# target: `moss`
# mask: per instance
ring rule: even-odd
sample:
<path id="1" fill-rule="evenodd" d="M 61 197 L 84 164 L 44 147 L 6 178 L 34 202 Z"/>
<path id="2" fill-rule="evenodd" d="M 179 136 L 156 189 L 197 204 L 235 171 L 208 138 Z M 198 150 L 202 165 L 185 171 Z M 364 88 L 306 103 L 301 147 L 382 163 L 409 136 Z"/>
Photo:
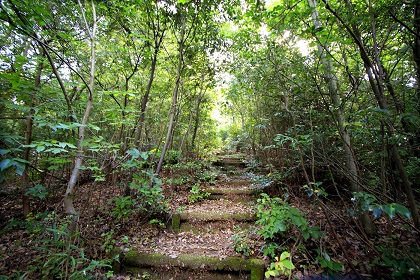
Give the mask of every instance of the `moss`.
<path id="1" fill-rule="evenodd" d="M 120 273 L 121 269 L 121 260 L 123 251 L 120 249 L 119 248 L 112 250 L 110 253 L 110 259 L 112 259 L 112 264 L 111 262 L 112 269 L 114 273 Z"/>
<path id="2" fill-rule="evenodd" d="M 232 219 L 238 221 L 251 221 L 255 220 L 255 216 L 251 214 L 245 213 L 232 213 L 234 214 L 226 213 L 180 213 L 180 218 L 183 222 L 191 218 L 193 218 L 201 220 L 228 220 Z"/>
<path id="3" fill-rule="evenodd" d="M 251 195 L 255 193 L 257 193 L 253 190 L 248 188 L 237 189 L 231 188 L 220 189 L 222 188 L 217 189 L 216 188 L 212 189 L 207 189 L 206 191 L 214 195 Z"/>
<path id="4" fill-rule="evenodd" d="M 216 257 L 212 257 L 191 255 L 180 255 L 175 258 L 160 254 L 154 253 L 149 253 L 130 251 L 132 252 L 127 253 L 124 260 L 124 264 L 131 267 L 147 267 L 172 266 L 193 269 L 205 269 L 215 271 L 244 271 L 251 272 L 251 279 L 263 279 L 264 271 L 264 262 L 257 259 L 247 259 L 239 257 L 229 257 L 222 259 Z"/>
<path id="5" fill-rule="evenodd" d="M 265 265 L 263 261 L 259 259 L 252 259 L 250 260 L 251 270 L 251 280 L 259 280 L 264 279 Z"/>
<path id="6" fill-rule="evenodd" d="M 172 229 L 177 232 L 178 231 L 180 230 L 181 219 L 181 215 L 179 213 L 175 213 L 174 215 L 173 213 L 172 220 Z"/>

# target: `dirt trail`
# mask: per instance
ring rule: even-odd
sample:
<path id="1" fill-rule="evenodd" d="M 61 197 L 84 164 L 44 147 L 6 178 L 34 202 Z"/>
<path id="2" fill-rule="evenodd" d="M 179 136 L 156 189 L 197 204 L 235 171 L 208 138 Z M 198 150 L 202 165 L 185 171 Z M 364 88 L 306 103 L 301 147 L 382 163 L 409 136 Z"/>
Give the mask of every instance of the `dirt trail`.
<path id="1" fill-rule="evenodd" d="M 250 179 L 246 174 L 243 168 L 243 158 L 239 155 L 221 157 L 217 163 L 219 174 L 218 179 L 215 185 L 202 189 L 210 194 L 205 200 L 197 203 L 184 205 L 181 209 L 172 215 L 172 228 L 161 232 L 149 240 L 142 242 L 124 254 L 121 263 L 121 269 L 138 279 L 225 279 L 264 279 L 264 262 L 252 253 L 248 258 L 235 251 L 235 245 L 232 237 L 237 234 L 249 228 L 255 220 L 255 208 L 256 194 L 253 189 Z"/>

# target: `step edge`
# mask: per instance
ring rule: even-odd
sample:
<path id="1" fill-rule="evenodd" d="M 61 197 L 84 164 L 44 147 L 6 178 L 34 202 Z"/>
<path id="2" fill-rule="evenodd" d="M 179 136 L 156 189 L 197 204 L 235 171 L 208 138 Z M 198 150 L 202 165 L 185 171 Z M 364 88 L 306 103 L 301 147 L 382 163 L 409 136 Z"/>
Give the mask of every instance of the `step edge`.
<path id="1" fill-rule="evenodd" d="M 222 259 L 215 257 L 194 255 L 190 254 L 181 254 L 176 257 L 175 258 L 167 255 L 156 253 L 151 253 L 136 251 L 133 250 L 126 253 L 122 261 L 123 266 L 138 267 L 146 267 L 169 266 L 178 267 L 186 269 L 205 269 L 211 271 L 244 271 L 252 273 L 256 271 L 262 271 L 262 275 L 264 274 L 265 264 L 263 260 L 254 258 L 228 257 Z"/>

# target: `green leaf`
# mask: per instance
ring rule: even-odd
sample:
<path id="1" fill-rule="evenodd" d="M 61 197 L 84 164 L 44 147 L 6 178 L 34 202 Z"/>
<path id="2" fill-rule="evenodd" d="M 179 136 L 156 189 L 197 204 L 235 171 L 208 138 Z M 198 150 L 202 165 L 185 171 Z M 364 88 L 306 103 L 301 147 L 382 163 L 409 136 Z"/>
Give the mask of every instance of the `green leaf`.
<path id="1" fill-rule="evenodd" d="M 10 152 L 12 150 L 8 149 L 0 149 L 0 155 L 4 155 Z"/>
<path id="2" fill-rule="evenodd" d="M 64 148 L 66 147 L 66 143 L 64 142 L 59 142 L 58 145 L 59 147 Z"/>
<path id="3" fill-rule="evenodd" d="M 134 148 L 135 149 L 128 150 L 127 153 L 128 154 L 132 156 L 132 158 L 136 158 L 137 159 L 140 155 L 140 153 L 138 149 Z"/>
<path id="4" fill-rule="evenodd" d="M 140 155 L 141 158 L 145 160 L 149 159 L 148 158 L 148 152 L 141 152 Z"/>
<path id="5" fill-rule="evenodd" d="M 280 261 L 282 261 L 290 257 L 290 253 L 286 251 L 282 253 L 280 257 Z"/>
<path id="6" fill-rule="evenodd" d="M 55 131 L 58 129 L 63 129 L 67 130 L 70 129 L 70 126 L 60 123 L 57 125 L 51 125 L 50 127 Z"/>
<path id="7" fill-rule="evenodd" d="M 28 148 L 34 148 L 38 145 L 34 144 L 30 144 L 28 145 L 22 145 L 23 147 Z"/>
<path id="8" fill-rule="evenodd" d="M 41 152 L 44 151 L 46 147 L 44 146 L 37 146 L 36 150 L 37 152 Z"/>
<path id="9" fill-rule="evenodd" d="M 408 218 L 412 217 L 411 216 L 411 214 L 409 210 L 404 206 L 398 203 L 392 203 L 394 208 L 395 208 L 396 212 Z"/>
<path id="10" fill-rule="evenodd" d="M 290 269 L 294 269 L 295 267 L 291 261 L 289 260 L 283 260 L 282 263 L 285 268 Z"/>
<path id="11" fill-rule="evenodd" d="M 25 164 L 23 164 L 19 162 L 15 161 L 14 166 L 16 166 L 16 171 L 15 171 L 18 175 L 22 175 L 25 169 Z"/>
<path id="12" fill-rule="evenodd" d="M 390 110 L 378 108 L 371 108 L 372 111 L 385 115 L 389 115 L 390 114 L 389 111 Z"/>
<path id="13" fill-rule="evenodd" d="M 275 7 L 279 6 L 282 2 L 281 0 L 267 0 L 265 6 L 265 7 L 268 11 L 272 11 Z"/>
<path id="14" fill-rule="evenodd" d="M 10 159 L 6 159 L 0 162 L 0 171 L 2 171 L 6 169 L 11 166 L 11 161 Z"/>
<path id="15" fill-rule="evenodd" d="M 277 275 L 276 272 L 279 273 L 276 271 L 270 270 L 265 272 L 265 277 L 268 278 L 272 276 L 276 276 Z"/>
<path id="16" fill-rule="evenodd" d="M 387 214 L 388 214 L 389 217 L 392 218 L 395 216 L 395 207 L 394 209 L 393 204 L 388 204 L 390 205 L 384 205 L 381 207 L 383 211 Z"/>

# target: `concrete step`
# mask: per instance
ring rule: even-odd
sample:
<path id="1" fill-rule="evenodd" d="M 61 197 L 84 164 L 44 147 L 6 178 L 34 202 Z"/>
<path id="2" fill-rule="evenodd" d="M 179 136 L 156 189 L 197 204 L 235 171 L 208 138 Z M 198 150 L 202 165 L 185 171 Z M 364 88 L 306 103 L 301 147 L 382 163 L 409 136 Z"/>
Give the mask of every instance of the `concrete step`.
<path id="1" fill-rule="evenodd" d="M 191 274 L 198 274 L 190 271 L 206 272 L 211 272 L 202 279 L 223 279 L 215 275 L 224 276 L 230 272 L 236 272 L 236 274 L 246 272 L 251 280 L 260 280 L 264 279 L 264 275 L 265 265 L 263 261 L 259 259 L 238 257 L 228 257 L 222 258 L 200 255 L 184 254 L 167 256 L 163 254 L 142 252 L 132 250 L 124 255 L 122 259 L 121 264 L 126 271 L 135 274 L 141 273 L 141 269 L 153 267 L 156 268 L 164 268 L 167 270 L 171 271 L 171 268 L 177 268 L 188 271 L 189 269 Z M 173 274 L 168 278 L 162 278 L 162 274 L 160 279 L 200 279 L 197 275 L 192 278 L 187 278 L 188 274 L 184 272 L 178 278 Z M 212 278 L 205 278 L 211 274 L 212 272 L 213 274 Z"/>
<path id="2" fill-rule="evenodd" d="M 204 190 L 212 195 L 252 195 L 258 193 L 253 189 L 245 187 L 246 188 L 210 188 L 204 189 Z"/>

